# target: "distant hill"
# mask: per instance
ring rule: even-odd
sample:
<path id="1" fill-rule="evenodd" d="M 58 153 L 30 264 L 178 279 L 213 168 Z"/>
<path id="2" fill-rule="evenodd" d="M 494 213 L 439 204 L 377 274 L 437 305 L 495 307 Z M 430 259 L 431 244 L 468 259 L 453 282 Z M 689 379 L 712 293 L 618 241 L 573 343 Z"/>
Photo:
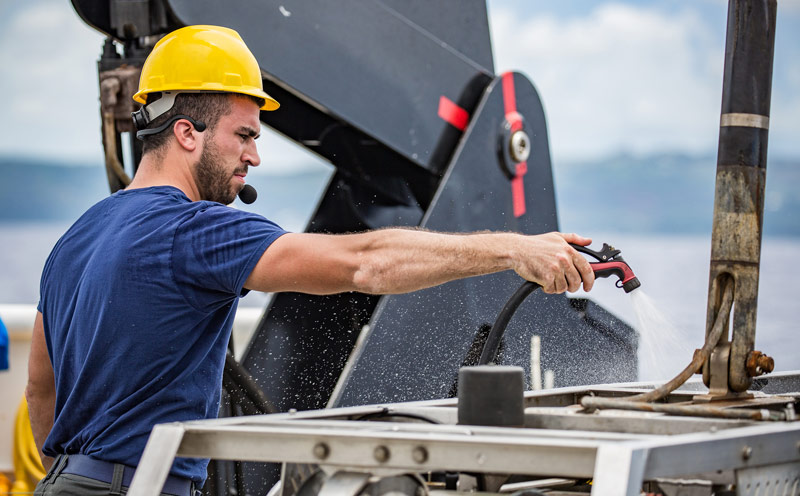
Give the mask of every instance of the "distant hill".
<path id="1" fill-rule="evenodd" d="M 711 233 L 716 173 L 716 156 L 701 157 L 678 154 L 662 154 L 643 157 L 623 155 L 598 160 L 553 165 L 559 211 L 560 229 L 567 231 L 588 232 L 665 233 L 701 234 Z M 800 236 L 800 159 L 768 158 L 763 234 L 775 236 Z"/>
<path id="2" fill-rule="evenodd" d="M 662 154 L 645 157 L 619 156 L 591 161 L 553 164 L 561 230 L 589 233 L 601 232 L 693 234 L 711 233 L 716 163 L 715 157 L 700 157 L 675 154 Z M 103 165 L 78 166 L 33 160 L 0 157 L 0 222 L 69 221 L 76 219 L 85 209 L 109 194 Z M 269 176 L 252 174 L 247 178 L 259 190 L 259 199 L 251 208 L 291 230 L 301 230 L 317 202 L 327 182 L 331 171 L 319 171 L 286 176 Z M 764 227 L 765 235 L 800 236 L 800 159 L 771 158 L 768 165 Z"/>
<path id="3" fill-rule="evenodd" d="M 0 222 L 53 221 L 62 221 L 75 219 L 87 208 L 107 195 L 108 190 L 104 168 L 101 164 L 93 167 L 83 166 L 75 166 L 32 159 L 0 157 Z"/>
<path id="4" fill-rule="evenodd" d="M 109 194 L 105 170 L 102 164 L 91 166 L 79 166 L 26 159 L 0 157 L 0 222 L 62 221 L 69 222 L 76 220 L 86 209 Z M 248 176 L 248 181 L 259 191 L 258 200 L 246 209 L 265 215 L 289 230 L 302 230 L 307 219 L 316 207 L 318 198 L 327 183 L 330 172 L 325 170 L 284 176 L 268 176 L 255 173 Z"/>

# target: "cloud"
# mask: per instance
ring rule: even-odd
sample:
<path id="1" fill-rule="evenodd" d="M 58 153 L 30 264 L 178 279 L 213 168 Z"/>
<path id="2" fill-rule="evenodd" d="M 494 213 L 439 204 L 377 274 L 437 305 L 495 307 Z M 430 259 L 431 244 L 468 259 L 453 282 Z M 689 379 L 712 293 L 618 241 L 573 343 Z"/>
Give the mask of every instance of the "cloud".
<path id="1" fill-rule="evenodd" d="M 546 109 L 554 159 L 566 159 L 608 154 L 623 150 L 639 153 L 663 150 L 715 153 L 721 92 L 726 2 L 720 0 L 686 3 L 653 1 L 645 4 L 599 3 L 586 10 L 551 5 L 547 14 L 539 14 L 528 2 L 508 2 L 489 7 L 497 70 L 517 69 L 527 74 L 539 91 Z M 60 0 L 33 0 L 6 7 L 0 22 L 0 63 L 5 68 L 0 83 L 0 93 L 6 97 L 4 119 L 0 120 L 0 152 L 98 163 L 102 161 L 96 63 L 104 37 L 83 23 L 67 2 Z M 771 153 L 783 150 L 796 154 L 793 142 L 799 131 L 800 99 L 795 90 L 800 84 L 797 25 L 800 0 L 780 1 L 776 49 L 776 57 L 770 141 Z M 260 173 L 284 173 L 304 166 L 320 167 L 319 159 L 299 146 L 267 131 L 259 141 L 263 162 Z M 669 11 L 664 5 L 679 5 Z"/>
<path id="2" fill-rule="evenodd" d="M 0 120 L 0 154 L 30 156 L 69 162 L 99 164 L 103 159 L 100 130 L 99 97 L 96 62 L 100 55 L 104 36 L 83 23 L 67 2 L 56 0 L 38 0 L 9 10 L 10 14 L 0 21 L 0 66 L 5 67 L 4 76 L 0 81 L 0 94 L 7 96 L 4 120 Z M 280 174 L 325 167 L 317 157 L 266 128 L 258 142 L 263 164 L 256 170 L 258 174 Z"/>
<path id="3" fill-rule="evenodd" d="M 514 69 L 525 73 L 538 89 L 547 113 L 553 159 L 578 159 L 624 151 L 639 154 L 673 150 L 694 153 L 715 153 L 717 147 L 727 12 L 727 2 L 698 4 L 688 3 L 669 9 L 666 2 L 648 2 L 645 6 L 622 3 L 604 3 L 584 12 L 567 16 L 550 13 L 538 14 L 530 9 L 518 9 L 510 2 L 489 11 L 497 72 Z M 798 153 L 790 136 L 800 132 L 798 113 L 800 98 L 796 95 L 798 66 L 797 53 L 797 12 L 800 0 L 781 3 L 777 33 L 770 148 L 780 154 Z"/>
<path id="4" fill-rule="evenodd" d="M 778 15 L 787 14 L 791 14 L 796 15 L 800 14 L 800 0 L 781 0 L 778 5 Z"/>
<path id="5" fill-rule="evenodd" d="M 553 156 L 569 159 L 608 154 L 623 150 L 639 153 L 675 149 L 691 151 L 704 151 L 715 148 L 720 105 L 724 40 L 715 39 L 707 33 L 713 32 L 698 14 L 690 10 L 672 13 L 620 4 L 604 4 L 580 17 L 562 18 L 551 15 L 521 18 L 511 9 L 494 11 L 491 17 L 497 69 L 502 70 L 514 68 L 526 73 L 537 87 L 547 111 Z"/>
<path id="6" fill-rule="evenodd" d="M 0 85 L 0 93 L 5 96 L 6 117 L 0 121 L 0 152 L 7 154 L 30 155 L 64 159 L 100 161 L 102 154 L 98 146 L 100 121 L 99 117 L 96 61 L 101 49 L 103 37 L 83 24 L 67 2 L 48 0 L 10 8 L 11 15 L 2 21 L 4 25 L 0 32 L 0 63 L 5 69 Z"/>

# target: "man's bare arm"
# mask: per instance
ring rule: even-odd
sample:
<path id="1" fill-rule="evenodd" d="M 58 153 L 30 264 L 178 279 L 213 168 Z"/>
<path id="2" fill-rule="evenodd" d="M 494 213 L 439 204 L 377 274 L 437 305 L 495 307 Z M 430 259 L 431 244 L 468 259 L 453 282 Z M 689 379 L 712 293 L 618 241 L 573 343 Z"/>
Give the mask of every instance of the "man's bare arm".
<path id="1" fill-rule="evenodd" d="M 550 293 L 578 290 L 583 282 L 584 290 L 590 290 L 594 280 L 594 275 L 587 261 L 567 243 L 589 244 L 590 240 L 573 234 L 551 233 L 533 236 L 508 233 L 449 234 L 407 229 L 386 229 L 356 234 L 334 235 L 295 233 L 283 235 L 268 248 L 245 283 L 246 288 L 269 292 L 288 291 L 322 294 L 355 291 L 377 294 L 405 293 L 433 286 L 457 279 L 513 269 L 524 278 L 541 284 L 544 291 Z"/>
<path id="2" fill-rule="evenodd" d="M 54 418 L 55 400 L 55 383 L 53 369 L 47 349 L 44 334 L 42 312 L 38 312 L 35 320 L 28 366 L 28 382 L 26 390 L 26 395 L 33 436 L 45 469 L 48 471 L 54 460 L 52 457 L 46 456 L 42 453 L 44 442 L 52 428 Z"/>

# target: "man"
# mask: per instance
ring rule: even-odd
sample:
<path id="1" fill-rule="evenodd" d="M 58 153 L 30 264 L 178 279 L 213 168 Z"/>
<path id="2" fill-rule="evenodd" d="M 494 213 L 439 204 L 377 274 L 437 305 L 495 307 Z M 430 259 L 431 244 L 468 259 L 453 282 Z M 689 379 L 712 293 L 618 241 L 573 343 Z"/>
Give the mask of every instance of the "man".
<path id="1" fill-rule="evenodd" d="M 505 233 L 454 235 L 406 229 L 388 229 L 348 235 L 289 233 L 260 216 L 226 207 L 243 187 L 248 168 L 260 165 L 254 140 L 260 135 L 259 111 L 276 109 L 279 104 L 263 91 L 258 63 L 235 31 L 211 26 L 190 26 L 167 35 L 155 47 L 145 63 L 135 100 L 148 104 L 134 117 L 144 141 L 143 158 L 130 186 L 91 207 L 56 244 L 43 270 L 39 310 L 34 329 L 27 394 L 35 438 L 50 472 L 37 488 L 37 494 L 115 494 L 128 485 L 151 429 L 157 423 L 212 418 L 217 415 L 225 353 L 238 298 L 249 290 L 269 292 L 291 291 L 321 294 L 355 291 L 379 294 L 410 292 L 456 279 L 511 269 L 551 293 L 591 289 L 594 278 L 590 264 L 567 243 L 590 244 L 590 240 L 576 235 L 555 233 L 533 236 Z M 164 493 L 187 494 L 204 482 L 207 460 L 183 459 L 175 461 Z"/>

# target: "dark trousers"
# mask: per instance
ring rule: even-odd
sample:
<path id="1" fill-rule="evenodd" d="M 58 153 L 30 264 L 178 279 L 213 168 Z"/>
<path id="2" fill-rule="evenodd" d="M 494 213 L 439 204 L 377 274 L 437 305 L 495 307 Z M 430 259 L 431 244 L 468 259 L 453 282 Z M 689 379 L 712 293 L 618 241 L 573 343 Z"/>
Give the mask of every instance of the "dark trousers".
<path id="1" fill-rule="evenodd" d="M 120 476 L 116 477 L 109 483 L 76 474 L 61 473 L 66 465 L 68 455 L 60 455 L 55 461 L 49 472 L 37 485 L 33 496 L 118 496 L 127 494 L 128 487 L 123 485 L 121 471 L 124 466 L 117 464 L 120 469 Z M 172 496 L 167 493 L 160 493 L 164 496 Z"/>

